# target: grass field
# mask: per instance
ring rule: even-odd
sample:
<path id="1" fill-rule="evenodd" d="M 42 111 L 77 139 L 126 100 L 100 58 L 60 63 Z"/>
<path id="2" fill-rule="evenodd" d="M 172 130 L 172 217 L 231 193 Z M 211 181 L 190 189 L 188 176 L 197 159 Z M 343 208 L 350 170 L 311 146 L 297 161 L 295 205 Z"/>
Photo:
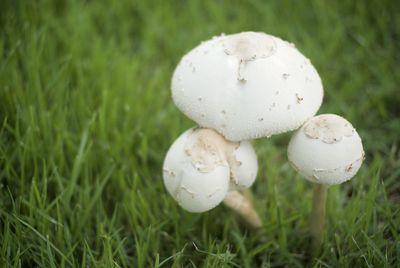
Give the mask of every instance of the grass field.
<path id="1" fill-rule="evenodd" d="M 0 6 L 0 267 L 7 267 L 334 267 L 400 267 L 400 34 L 400 5 L 395 1 L 80 1 L 19 1 L 3 0 Z M 255 205 L 265 224 L 259 232 L 249 231 L 239 225 L 230 211 L 222 205 L 205 214 L 191 214 L 181 210 L 167 193 L 162 182 L 162 163 L 166 152 L 176 137 L 195 124 L 177 110 L 171 99 L 170 80 L 174 68 L 184 54 L 198 43 L 222 32 L 231 33 L 245 30 L 264 31 L 294 42 L 301 51 L 310 58 L 322 77 L 325 90 L 324 103 L 319 113 L 331 112 L 345 116 L 354 124 L 363 140 L 367 158 L 358 174 L 352 181 L 329 189 L 326 234 L 320 257 L 313 259 L 309 257 L 308 217 L 311 207 L 311 184 L 302 179 L 288 164 L 285 152 L 291 133 L 253 142 L 259 157 L 260 170 L 253 189 Z"/>

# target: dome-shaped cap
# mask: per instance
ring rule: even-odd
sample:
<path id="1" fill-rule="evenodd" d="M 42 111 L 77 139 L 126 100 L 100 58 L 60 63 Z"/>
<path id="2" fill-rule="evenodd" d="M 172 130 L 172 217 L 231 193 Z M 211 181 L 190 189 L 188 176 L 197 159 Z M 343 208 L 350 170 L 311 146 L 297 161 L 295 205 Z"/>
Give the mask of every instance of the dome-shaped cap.
<path id="1" fill-rule="evenodd" d="M 182 207 L 190 212 L 204 212 L 213 208 L 223 201 L 229 189 L 229 184 L 230 170 L 224 154 L 223 147 L 219 144 L 224 142 L 223 138 L 214 132 L 206 133 L 211 135 L 208 139 L 204 139 L 201 132 L 196 132 L 196 129 L 189 129 L 180 136 L 173 144 L 170 148 L 165 158 L 163 170 L 164 183 L 169 193 L 178 203 Z"/>
<path id="2" fill-rule="evenodd" d="M 172 80 L 172 94 L 174 102 L 182 112 L 201 126 L 215 129 L 229 140 L 237 141 L 263 137 L 290 131 L 299 127 L 316 113 L 321 104 L 323 96 L 323 88 L 319 75 L 309 60 L 305 57 L 291 44 L 278 38 L 264 33 L 247 32 L 236 34 L 216 37 L 201 44 L 184 56 L 176 68 Z"/>
<path id="3" fill-rule="evenodd" d="M 227 141 L 224 137 L 212 129 L 194 128 L 183 133 L 171 146 L 164 160 L 164 171 L 163 175 L 164 183 L 168 191 L 181 207 L 191 212 L 204 212 L 213 208 L 219 204 L 225 197 L 228 191 L 247 188 L 251 186 L 256 178 L 258 165 L 256 156 L 253 148 L 250 143 L 246 141 L 238 142 Z"/>
<path id="4" fill-rule="evenodd" d="M 288 158 L 294 168 L 308 180 L 316 183 L 325 184 L 339 184 L 351 179 L 358 171 L 364 158 L 364 153 L 361 139 L 356 131 L 350 123 L 345 119 L 337 115 L 331 114 L 325 114 L 314 117 L 310 120 L 292 136 L 288 148 Z"/>

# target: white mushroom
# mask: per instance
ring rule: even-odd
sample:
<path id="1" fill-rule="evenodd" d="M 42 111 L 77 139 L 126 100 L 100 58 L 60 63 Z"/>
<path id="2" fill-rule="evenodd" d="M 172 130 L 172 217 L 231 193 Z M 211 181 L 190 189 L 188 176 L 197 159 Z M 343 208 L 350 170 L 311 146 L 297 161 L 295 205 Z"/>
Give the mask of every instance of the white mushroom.
<path id="1" fill-rule="evenodd" d="M 288 158 L 294 168 L 308 180 L 315 183 L 313 193 L 313 202 L 310 226 L 310 230 L 312 238 L 312 247 L 315 255 L 318 252 L 323 239 L 327 186 L 334 184 L 339 184 L 351 179 L 358 171 L 364 159 L 364 153 L 361 139 L 356 131 L 350 123 L 345 119 L 337 115 L 331 114 L 325 114 L 314 117 L 310 120 L 292 136 L 288 148 Z"/>
<path id="2" fill-rule="evenodd" d="M 351 124 L 345 119 L 339 116 L 332 114 L 325 114 L 314 117 L 310 120 L 292 136 L 288 149 L 288 156 L 289 160 L 292 164 L 306 179 L 319 184 L 339 184 L 350 179 L 356 174 L 362 163 L 364 157 L 364 153 L 361 139 Z"/>
<path id="3" fill-rule="evenodd" d="M 181 111 L 201 126 L 214 129 L 220 133 L 229 140 L 238 141 L 269 136 L 289 131 L 297 128 L 316 113 L 321 104 L 323 96 L 323 88 L 319 75 L 309 60 L 300 53 L 295 47 L 279 38 L 262 33 L 250 32 L 245 32 L 237 34 L 216 37 L 201 44 L 184 56 L 174 72 L 172 83 L 172 94 L 174 102 Z"/>
<path id="4" fill-rule="evenodd" d="M 223 201 L 227 194 L 229 189 L 233 185 L 239 189 L 250 187 L 255 179 L 257 171 L 257 160 L 253 149 L 249 142 L 231 142 L 224 139 L 225 138 L 213 130 L 201 128 L 194 128 L 185 132 L 176 140 L 167 153 L 164 163 L 164 182 L 168 191 L 179 204 L 183 208 L 191 212 L 204 212 L 213 208 Z M 250 169 L 242 171 L 242 166 Z"/>

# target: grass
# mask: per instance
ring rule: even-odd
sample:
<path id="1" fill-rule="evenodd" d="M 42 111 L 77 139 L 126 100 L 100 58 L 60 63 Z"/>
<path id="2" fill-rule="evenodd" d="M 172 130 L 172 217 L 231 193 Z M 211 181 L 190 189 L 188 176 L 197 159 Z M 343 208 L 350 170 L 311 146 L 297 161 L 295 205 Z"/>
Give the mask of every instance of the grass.
<path id="1" fill-rule="evenodd" d="M 5 1 L 0 2 L 0 259 L 1 267 L 338 267 L 399 267 L 400 251 L 399 227 L 400 223 L 400 114 L 399 73 L 400 7 L 396 1 L 202 1 Z M 325 89 L 324 103 L 319 113 L 330 112 L 345 116 L 355 125 L 363 140 L 367 158 L 357 176 L 351 182 L 329 189 L 326 240 L 317 259 L 309 258 L 308 216 L 311 208 L 311 186 L 291 169 L 286 158 L 286 148 L 290 134 L 255 141 L 260 167 L 257 181 L 253 188 L 256 206 L 266 224 L 259 233 L 254 233 L 238 226 L 231 212 L 222 206 L 203 214 L 191 214 L 181 210 L 167 193 L 163 185 L 161 167 L 166 151 L 178 135 L 193 125 L 173 104 L 170 93 L 170 77 L 181 56 L 200 42 L 222 32 L 232 33 L 246 30 L 264 31 L 294 42 L 300 50 L 310 58 L 322 77 Z"/>

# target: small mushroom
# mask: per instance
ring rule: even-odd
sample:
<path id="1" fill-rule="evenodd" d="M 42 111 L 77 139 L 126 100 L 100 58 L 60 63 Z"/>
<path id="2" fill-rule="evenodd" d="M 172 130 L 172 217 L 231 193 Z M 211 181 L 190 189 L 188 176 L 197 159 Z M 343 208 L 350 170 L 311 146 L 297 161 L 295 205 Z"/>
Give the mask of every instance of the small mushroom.
<path id="1" fill-rule="evenodd" d="M 229 191 L 235 192 L 234 196 L 241 195 L 237 190 L 242 190 L 251 186 L 256 178 L 258 166 L 256 155 L 253 148 L 248 141 L 236 142 L 227 141 L 224 137 L 213 130 L 204 128 L 194 128 L 186 131 L 172 144 L 165 158 L 163 170 L 164 170 L 164 183 L 168 191 L 181 207 L 190 212 L 198 213 L 207 211 L 215 207 L 225 199 Z M 252 209 L 252 207 L 246 206 L 239 206 L 235 203 L 233 209 L 237 211 L 241 209 Z M 255 217 L 251 217 L 249 224 L 255 227 L 260 227 L 260 221 L 252 222 Z M 255 211 L 251 212 L 244 212 L 240 211 L 240 215 L 254 215 Z"/>
<path id="2" fill-rule="evenodd" d="M 342 117 L 332 114 L 323 114 L 312 118 L 292 136 L 288 148 L 288 159 L 298 172 L 311 182 L 315 183 L 313 194 L 313 208 L 311 219 L 311 234 L 313 238 L 313 247 L 316 251 L 322 242 L 325 213 L 326 192 L 329 185 L 340 184 L 351 179 L 357 172 L 362 164 L 364 153 L 361 139 L 356 131 L 350 123 Z"/>
<path id="3" fill-rule="evenodd" d="M 223 151 L 224 143 L 223 138 L 216 134 L 210 139 L 204 140 L 203 133 L 195 129 L 190 129 L 182 134 L 171 146 L 165 158 L 164 167 L 164 183 L 168 191 L 179 204 L 183 208 L 190 212 L 203 212 L 213 208 L 223 201 L 229 189 L 229 182 L 230 170 Z M 172 177 L 171 171 L 175 175 Z"/>
<path id="4" fill-rule="evenodd" d="M 339 116 L 332 114 L 324 114 L 312 118 L 300 129 L 292 136 L 288 149 L 288 158 L 299 170 L 304 177 L 312 182 L 329 185 L 342 183 L 352 178 L 357 172 L 361 165 L 363 157 L 363 149 L 361 139 L 351 124 L 345 119 Z"/>

